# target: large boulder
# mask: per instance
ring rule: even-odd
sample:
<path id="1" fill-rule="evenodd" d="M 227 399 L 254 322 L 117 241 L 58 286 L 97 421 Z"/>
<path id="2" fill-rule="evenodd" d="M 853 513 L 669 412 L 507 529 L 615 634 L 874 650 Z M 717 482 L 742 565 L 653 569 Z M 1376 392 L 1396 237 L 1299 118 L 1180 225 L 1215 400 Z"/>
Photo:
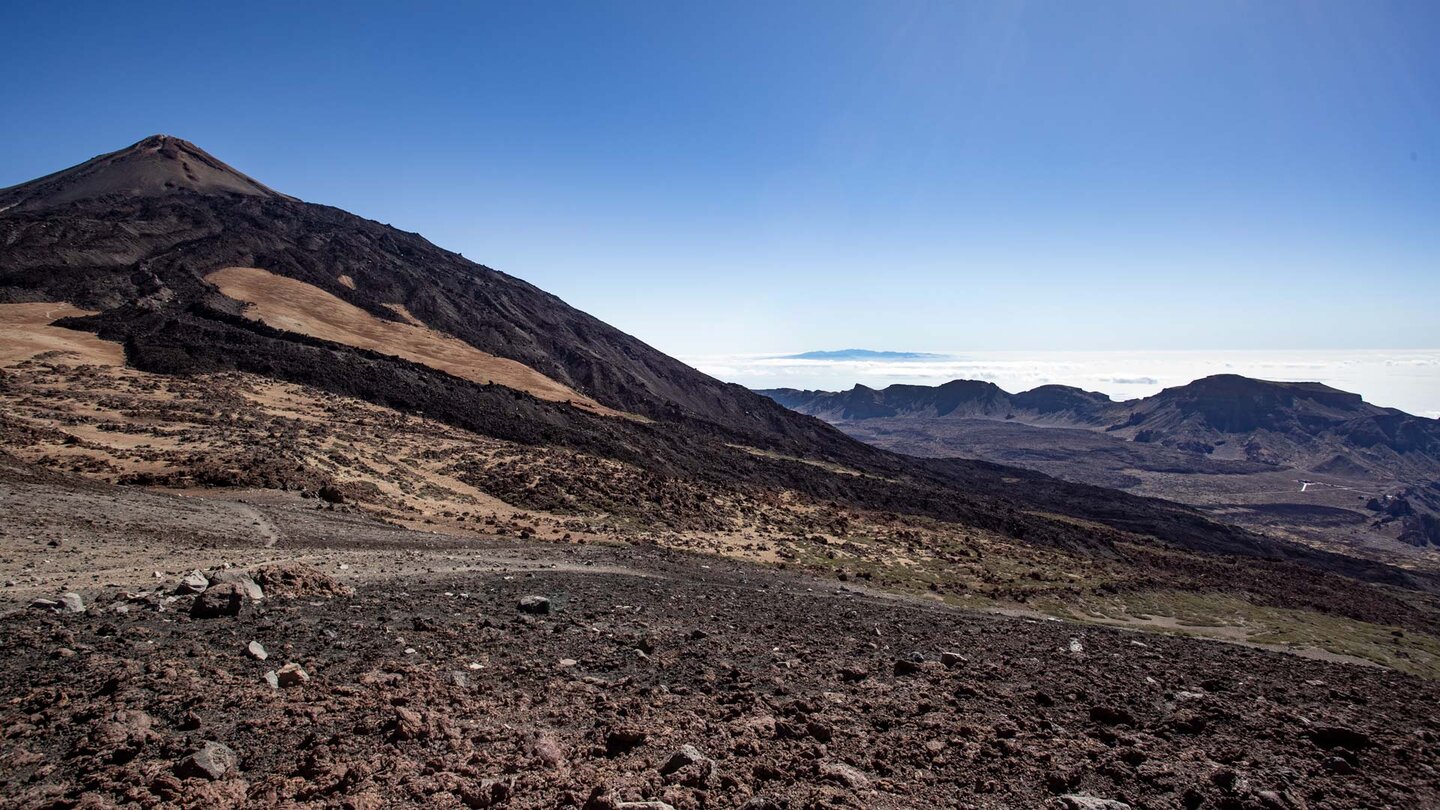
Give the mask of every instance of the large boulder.
<path id="1" fill-rule="evenodd" d="M 247 598 L 251 601 L 261 601 L 264 597 L 264 592 L 261 586 L 246 572 L 237 570 L 218 570 L 210 572 L 207 576 L 209 587 L 224 584 L 234 584 L 241 588 Z"/>
<path id="2" fill-rule="evenodd" d="M 210 586 L 210 582 L 205 575 L 198 570 L 192 570 L 191 572 L 182 577 L 174 591 L 179 594 L 197 594 L 202 593 Z"/>
<path id="3" fill-rule="evenodd" d="M 254 579 L 263 588 L 265 593 L 272 597 L 320 597 L 349 596 L 354 594 L 353 588 L 312 567 L 301 564 L 288 563 L 263 567 L 257 570 Z"/>
<path id="4" fill-rule="evenodd" d="M 35 598 L 29 604 L 29 609 L 65 614 L 73 614 L 85 612 L 86 608 L 82 597 L 78 593 L 68 592 L 56 599 L 42 598 Z"/>
<path id="5" fill-rule="evenodd" d="M 247 600 L 244 590 L 234 583 L 224 583 L 209 588 L 195 599 L 190 611 L 191 618 L 207 619 L 238 616 L 244 608 Z"/>

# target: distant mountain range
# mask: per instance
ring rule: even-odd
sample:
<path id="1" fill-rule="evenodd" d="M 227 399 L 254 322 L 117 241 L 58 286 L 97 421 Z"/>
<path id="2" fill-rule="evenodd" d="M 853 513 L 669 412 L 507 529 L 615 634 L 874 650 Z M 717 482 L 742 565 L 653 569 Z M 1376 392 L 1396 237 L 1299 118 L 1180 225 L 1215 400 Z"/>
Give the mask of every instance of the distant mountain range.
<path id="1" fill-rule="evenodd" d="M 1440 545 L 1436 524 L 1427 517 L 1440 503 L 1440 421 L 1366 403 L 1361 396 L 1314 382 L 1279 382 L 1217 374 L 1140 399 L 1118 402 L 1101 393 L 1052 384 L 1013 395 L 986 381 L 958 380 L 938 386 L 895 385 L 876 390 L 862 385 L 840 392 L 775 389 L 760 392 L 792 409 L 830 421 L 855 436 L 890 449 L 926 455 L 966 456 L 1027 466 L 1074 480 L 1092 481 L 1202 503 L 1211 503 L 1210 493 L 1186 497 L 1176 481 L 1157 483 L 1155 473 L 1196 476 L 1213 475 L 1244 476 L 1283 471 L 1325 478 L 1318 486 L 1365 488 L 1382 508 L 1364 498 L 1355 513 L 1396 538 L 1415 545 Z M 1306 494 L 1300 505 L 1322 499 L 1308 486 L 1297 486 L 1285 496 Z"/>
<path id="2" fill-rule="evenodd" d="M 812 351 L 796 354 L 782 356 L 778 359 L 831 360 L 886 360 L 897 361 L 938 359 L 945 355 L 916 352 L 880 351 L 864 349 L 844 349 L 828 351 Z"/>

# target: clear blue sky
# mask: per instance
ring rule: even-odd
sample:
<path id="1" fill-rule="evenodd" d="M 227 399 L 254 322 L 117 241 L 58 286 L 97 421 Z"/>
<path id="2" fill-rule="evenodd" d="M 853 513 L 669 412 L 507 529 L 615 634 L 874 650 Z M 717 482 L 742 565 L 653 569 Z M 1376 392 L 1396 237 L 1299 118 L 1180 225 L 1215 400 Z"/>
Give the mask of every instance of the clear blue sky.
<path id="1" fill-rule="evenodd" d="M 919 350 L 1440 347 L 1440 2 L 1336 2 L 685 2 L 389 3 L 53 3 L 5 1 L 0 39 L 0 186 L 20 182 L 160 132 L 186 137 L 274 188 L 423 233 L 439 244 L 530 281 L 673 354 L 694 354 L 854 347 Z"/>

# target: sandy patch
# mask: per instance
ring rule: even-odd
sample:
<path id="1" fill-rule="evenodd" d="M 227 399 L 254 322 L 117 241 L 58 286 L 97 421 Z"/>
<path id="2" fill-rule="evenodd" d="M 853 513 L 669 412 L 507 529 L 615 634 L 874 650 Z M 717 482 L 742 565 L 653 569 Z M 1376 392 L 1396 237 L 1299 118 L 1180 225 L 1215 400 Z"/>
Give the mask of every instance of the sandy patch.
<path id="1" fill-rule="evenodd" d="M 97 314 L 65 303 L 40 302 L 36 303 L 0 304 L 0 365 L 11 365 L 45 353 L 58 352 L 67 355 L 67 359 L 87 364 L 104 365 L 125 365 L 124 351 L 120 344 L 103 340 L 91 333 L 52 326 L 53 322 L 61 318 Z"/>
<path id="2" fill-rule="evenodd" d="M 598 414 L 617 416 L 621 414 L 520 363 L 485 353 L 450 335 L 426 327 L 402 309 L 396 311 L 410 322 L 398 323 L 382 320 L 312 285 L 255 268 L 228 267 L 212 273 L 206 278 L 226 295 L 247 304 L 245 315 L 272 327 L 398 357 L 480 384 L 497 384 L 523 391 L 541 399 L 566 403 Z"/>

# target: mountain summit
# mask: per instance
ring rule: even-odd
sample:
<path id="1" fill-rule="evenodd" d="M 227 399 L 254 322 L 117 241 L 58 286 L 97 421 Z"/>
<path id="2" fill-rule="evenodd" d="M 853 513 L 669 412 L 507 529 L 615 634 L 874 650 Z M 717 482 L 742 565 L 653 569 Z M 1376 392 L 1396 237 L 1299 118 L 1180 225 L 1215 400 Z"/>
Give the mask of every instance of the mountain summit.
<path id="1" fill-rule="evenodd" d="M 240 195 L 260 197 L 285 197 L 231 167 L 189 141 L 158 133 L 118 151 L 101 155 L 67 169 L 0 191 L 0 209 L 41 209 L 111 195 L 143 196 L 150 197 L 183 191 L 207 195 Z"/>

